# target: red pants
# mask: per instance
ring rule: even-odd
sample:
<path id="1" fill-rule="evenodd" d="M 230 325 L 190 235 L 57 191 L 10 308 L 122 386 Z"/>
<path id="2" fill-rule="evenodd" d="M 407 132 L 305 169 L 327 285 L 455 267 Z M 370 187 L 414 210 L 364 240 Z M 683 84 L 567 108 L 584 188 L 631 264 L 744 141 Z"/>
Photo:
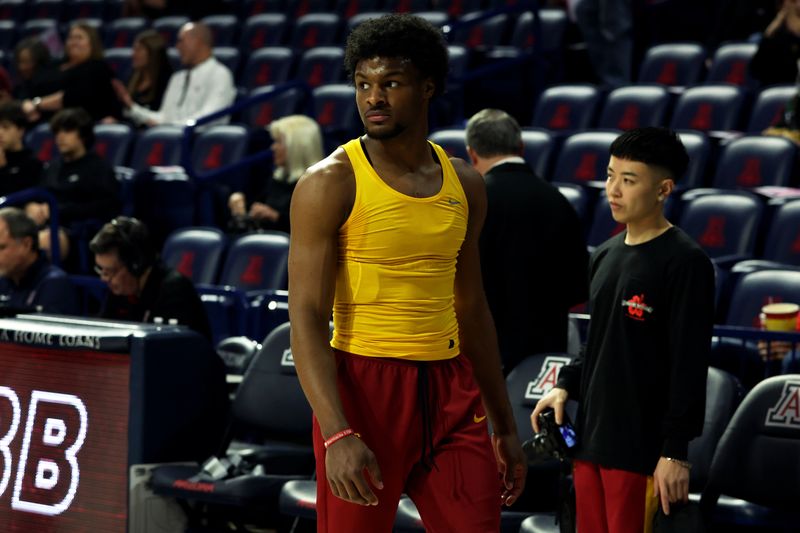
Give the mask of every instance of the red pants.
<path id="1" fill-rule="evenodd" d="M 475 533 L 497 532 L 499 528 L 501 484 L 487 429 L 487 423 L 479 391 L 474 381 L 470 361 L 462 355 L 446 361 L 414 362 L 382 358 L 363 357 L 336 351 L 340 395 L 348 422 L 376 456 L 384 484 L 382 491 L 372 487 L 380 501 L 377 506 L 363 506 L 347 502 L 333 495 L 327 482 L 323 443 L 316 417 L 314 421 L 314 443 L 317 473 L 317 532 L 391 532 L 400 496 L 404 492 L 413 500 L 429 533 L 452 532 Z M 431 416 L 428 424 L 423 425 L 425 407 Z"/>
<path id="2" fill-rule="evenodd" d="M 649 533 L 652 529 L 653 518 L 656 511 L 658 502 L 653 495 L 653 477 L 627 471 L 607 468 L 585 461 L 575 460 L 573 473 L 576 497 L 576 520 L 578 533 Z"/>

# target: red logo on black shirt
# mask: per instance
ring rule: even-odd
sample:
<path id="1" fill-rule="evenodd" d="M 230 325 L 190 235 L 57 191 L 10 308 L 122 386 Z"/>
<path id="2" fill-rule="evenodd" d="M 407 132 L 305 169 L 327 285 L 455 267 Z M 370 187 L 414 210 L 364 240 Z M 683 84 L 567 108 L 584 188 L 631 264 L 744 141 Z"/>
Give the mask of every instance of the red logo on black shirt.
<path id="1" fill-rule="evenodd" d="M 634 296 L 627 300 L 622 299 L 622 306 L 627 308 L 627 316 L 635 320 L 644 321 L 646 317 L 644 313 L 652 314 L 653 308 L 647 305 L 645 301 L 645 294 L 634 295 Z"/>

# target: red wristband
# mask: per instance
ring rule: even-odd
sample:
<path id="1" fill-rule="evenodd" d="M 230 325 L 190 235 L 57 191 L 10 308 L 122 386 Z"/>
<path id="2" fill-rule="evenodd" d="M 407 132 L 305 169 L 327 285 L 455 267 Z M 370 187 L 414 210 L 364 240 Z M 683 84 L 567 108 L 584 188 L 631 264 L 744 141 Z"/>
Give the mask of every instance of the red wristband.
<path id="1" fill-rule="evenodd" d="M 361 436 L 350 428 L 345 429 L 336 433 L 324 441 L 324 445 L 325 449 L 326 449 L 333 444 L 339 440 L 348 436 L 353 435 L 357 437 Z"/>

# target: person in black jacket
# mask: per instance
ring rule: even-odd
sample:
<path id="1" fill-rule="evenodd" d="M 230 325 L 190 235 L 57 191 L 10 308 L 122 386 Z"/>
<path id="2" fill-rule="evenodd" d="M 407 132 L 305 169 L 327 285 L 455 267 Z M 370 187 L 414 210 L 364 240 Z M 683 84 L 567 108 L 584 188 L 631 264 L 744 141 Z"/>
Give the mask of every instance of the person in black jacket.
<path id="1" fill-rule="evenodd" d="M 89 221 L 106 221 L 118 214 L 121 208 L 119 185 L 110 164 L 91 149 L 94 143 L 93 122 L 87 112 L 79 108 L 62 110 L 55 115 L 50 124 L 61 157 L 50 162 L 44 171 L 41 185 L 54 196 L 58 206 L 59 223 L 62 229 L 60 237 L 62 256 L 67 257 L 69 249 L 69 233 L 62 230 L 76 230 L 77 224 Z M 40 202 L 30 202 L 25 209 L 27 214 L 42 227 L 50 218 L 49 204 Z M 49 252 L 49 229 L 44 228 L 40 234 L 40 247 Z"/>
<path id="2" fill-rule="evenodd" d="M 641 128 L 624 133 L 611 144 L 606 191 L 614 220 L 626 225 L 626 230 L 598 247 L 590 261 L 590 304 L 593 316 L 583 359 L 562 368 L 555 387 L 539 401 L 532 414 L 533 429 L 539 431 L 538 414 L 552 406 L 558 424 L 563 422 L 563 407 L 568 397 L 580 401 L 575 425 L 578 441 L 574 464 L 574 475 L 578 529 L 583 533 L 610 531 L 617 533 L 642 532 L 645 523 L 651 522 L 659 503 L 667 515 L 672 504 L 687 501 L 689 479 L 688 442 L 703 431 L 707 369 L 714 314 L 714 268 L 705 253 L 687 234 L 664 218 L 663 205 L 688 165 L 688 156 L 676 133 L 660 128 Z"/>
<path id="3" fill-rule="evenodd" d="M 12 101 L 0 104 L 0 197 L 29 188 L 37 186 L 41 178 L 42 164 L 28 148 L 24 147 L 23 142 L 26 127 L 28 122 L 19 102 Z"/>
<path id="4" fill-rule="evenodd" d="M 104 302 L 100 317 L 141 322 L 157 322 L 161 320 L 165 324 L 174 323 L 187 326 L 211 341 L 211 328 L 202 303 L 191 281 L 180 273 L 161 264 L 147 228 L 143 223 L 134 218 L 119 216 L 103 226 L 90 242 L 89 247 L 95 258 L 95 270 L 108 287 L 110 293 Z"/>
<path id="5" fill-rule="evenodd" d="M 586 278 L 588 255 L 579 219 L 571 205 L 557 189 L 537 176 L 521 156 L 523 149 L 520 127 L 514 118 L 502 110 L 484 109 L 469 119 L 466 129 L 467 152 L 474 167 L 483 175 L 487 187 L 488 210 L 480 240 L 481 262 L 484 288 L 496 326 L 505 374 L 529 354 L 567 351 L 568 309 L 588 299 Z"/>
<path id="6" fill-rule="evenodd" d="M 752 77 L 758 80 L 762 86 L 795 83 L 798 77 L 798 68 L 797 63 L 800 58 L 800 3 L 795 0 L 783 0 L 782 5 L 772 22 L 765 30 L 757 50 L 750 63 L 750 70 Z"/>
<path id="7" fill-rule="evenodd" d="M 242 192 L 236 192 L 230 195 L 228 204 L 232 216 L 231 227 L 234 231 L 243 231 L 263 229 L 289 231 L 289 205 L 297 181 L 307 168 L 321 160 L 324 156 L 321 130 L 314 119 L 301 115 L 291 115 L 271 122 L 268 128 L 272 141 L 273 160 L 274 170 L 272 179 L 267 182 L 248 209 L 246 195 Z"/>

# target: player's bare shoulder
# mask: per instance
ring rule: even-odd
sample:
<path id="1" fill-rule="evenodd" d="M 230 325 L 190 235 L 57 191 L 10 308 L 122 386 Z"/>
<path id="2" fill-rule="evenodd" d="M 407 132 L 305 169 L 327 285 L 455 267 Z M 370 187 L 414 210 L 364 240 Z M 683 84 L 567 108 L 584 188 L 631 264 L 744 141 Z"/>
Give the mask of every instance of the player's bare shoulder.
<path id="1" fill-rule="evenodd" d="M 467 197 L 471 204 L 480 199 L 485 198 L 485 183 L 480 173 L 470 164 L 461 158 L 451 157 L 450 160 L 459 179 Z"/>
<path id="2" fill-rule="evenodd" d="M 328 156 L 310 167 L 299 180 L 292 196 L 292 210 L 301 210 L 321 214 L 321 210 L 331 213 L 337 213 L 349 214 L 355 195 L 355 181 L 353 167 L 341 146 Z"/>

